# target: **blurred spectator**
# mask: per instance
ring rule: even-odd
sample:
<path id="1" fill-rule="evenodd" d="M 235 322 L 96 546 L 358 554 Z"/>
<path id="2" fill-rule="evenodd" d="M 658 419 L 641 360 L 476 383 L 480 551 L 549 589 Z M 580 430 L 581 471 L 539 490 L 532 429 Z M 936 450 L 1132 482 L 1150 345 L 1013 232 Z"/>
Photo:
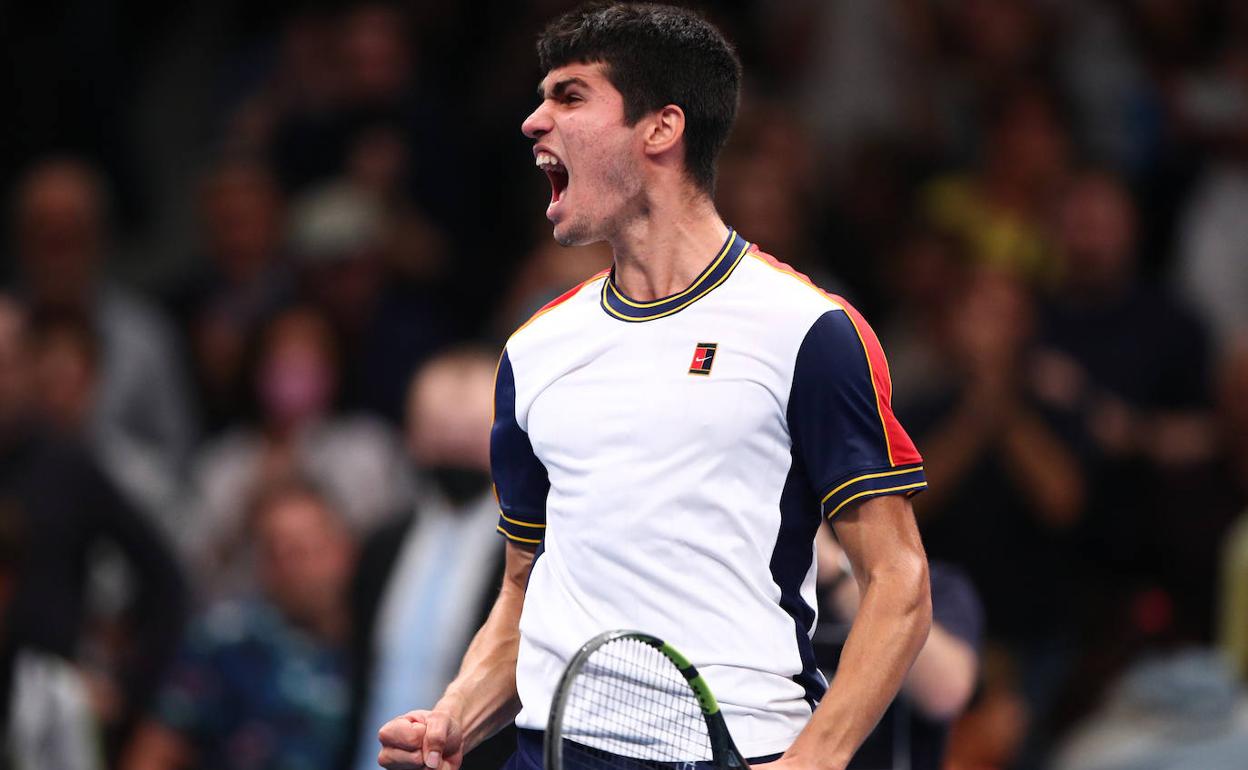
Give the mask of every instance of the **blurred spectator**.
<path id="1" fill-rule="evenodd" d="M 490 611 L 503 577 L 503 541 L 495 531 L 498 510 L 489 478 L 489 435 L 493 417 L 494 355 L 479 349 L 463 348 L 437 356 L 415 375 L 408 394 L 407 446 L 427 491 L 366 541 L 356 579 L 356 607 L 360 684 L 356 692 L 358 735 L 352 767 L 367 770 L 377 765 L 377 728 L 396 715 L 435 703 L 456 673 L 470 641 Z M 498 768 L 514 748 L 514 737 L 508 729 L 468 754 L 464 766 L 470 770 Z"/>
<path id="2" fill-rule="evenodd" d="M 969 703 L 976 687 L 985 616 L 977 594 L 969 579 L 953 566 L 937 562 L 930 566 L 933 619 L 930 634 L 906 678 L 900 694 L 848 765 L 851 770 L 941 770 L 949 728 Z M 820 666 L 831 675 L 835 671 L 847 635 L 861 599 L 861 591 L 843 551 L 828 527 L 820 527 L 815 538 L 818 561 L 818 586 L 823 597 L 820 604 L 830 612 L 821 612 L 816 637 L 816 656 Z"/>
<path id="3" fill-rule="evenodd" d="M 384 122 L 361 131 L 351 146 L 347 159 L 345 177 L 351 185 L 374 200 L 384 212 L 386 236 L 382 253 L 394 278 L 416 286 L 431 287 L 445 280 L 450 267 L 448 257 L 449 243 L 445 234 L 409 197 L 408 186 L 414 163 L 413 152 L 397 126 Z"/>
<path id="4" fill-rule="evenodd" d="M 1036 392 L 1048 408 L 1081 422 L 1092 447 L 1090 514 L 1086 522 L 1090 560 L 1098 574 L 1097 585 L 1128 584 L 1142 576 L 1162 577 L 1168 590 L 1184 592 L 1175 598 L 1196 637 L 1208 639 L 1213 594 L 1215 529 L 1205 523 L 1215 512 L 1200 506 L 1192 511 L 1191 487 L 1182 477 L 1213 458 L 1216 442 L 1209 407 L 1209 360 L 1207 339 L 1201 323 L 1166 290 L 1144 284 L 1136 275 L 1136 217 L 1130 197 L 1118 179 L 1106 173 L 1085 172 L 1074 178 L 1059 207 L 1058 238 L 1063 266 L 1062 282 L 1041 313 L 1040 349 L 1030 373 Z M 1172 526 L 1179 511 L 1185 511 L 1182 527 Z M 1201 554 L 1189 562 L 1184 553 Z M 1159 561 L 1174 566 L 1159 570 Z"/>
<path id="5" fill-rule="evenodd" d="M 260 492 L 248 511 L 248 531 L 256 543 L 258 595 L 217 605 L 199 617 L 189 629 L 181 653 L 161 691 L 157 703 L 128 748 L 121 766 L 126 770 L 169 770 L 197 767 L 243 770 L 277 768 L 327 768 L 347 740 L 348 682 L 348 586 L 354 558 L 354 543 L 343 520 L 327 499 L 303 484 L 288 481 Z"/>
<path id="6" fill-rule="evenodd" d="M 1164 464 L 1189 462 L 1207 455 L 1209 442 L 1201 439 L 1199 425 L 1184 431 L 1175 425 L 1147 425 L 1148 416 L 1207 412 L 1209 397 L 1209 355 L 1205 332 L 1198 320 L 1167 291 L 1146 285 L 1137 277 L 1135 212 L 1128 192 L 1113 175 L 1089 171 L 1076 177 L 1063 195 L 1059 208 L 1057 233 L 1062 270 L 1061 285 L 1043 309 L 1041 327 L 1042 343 L 1049 350 L 1043 365 L 1036 371 L 1039 390 L 1054 407 L 1074 408 L 1082 398 L 1094 396 L 1087 389 L 1108 391 L 1102 395 L 1120 400 L 1120 404 L 1103 406 L 1125 412 L 1118 418 L 1089 416 L 1091 434 L 1106 454 L 1140 451 L 1157 453 L 1154 460 Z"/>
<path id="7" fill-rule="evenodd" d="M 427 150 L 412 158 L 420 172 L 405 176 L 406 194 L 442 226 L 461 215 L 465 176 L 455 172 L 466 161 L 455 151 L 460 137 L 437 117 L 442 106 L 429 82 L 415 78 L 419 51 L 415 51 L 411 14 L 405 6 L 384 2 L 363 2 L 330 13 L 316 7 L 292 16 L 285 23 L 274 68 L 256 92 L 242 102 L 231 124 L 230 147 L 268 154 L 285 189 L 298 191 L 324 182 L 342 173 L 361 137 L 382 125 L 392 127 L 402 146 Z"/>
<path id="8" fill-rule="evenodd" d="M 4 767 L 16 770 L 95 770 L 103 766 L 96 720 L 91 708 L 87 682 L 80 670 L 66 657 L 30 646 L 16 634 L 10 613 L 24 551 L 21 514 L 7 499 L 0 499 L 0 716 L 0 731 L 4 736 Z"/>
<path id="9" fill-rule="evenodd" d="M 92 702 L 97 718 L 119 736 L 137 711 L 145 707 L 151 689 L 172 652 L 181 624 L 186 589 L 179 569 L 168 546 L 146 517 L 134 512 L 85 448 L 43 427 L 33 416 L 35 370 L 25 316 L 11 299 L 0 299 L 0 495 L 1 507 L 14 512 L 23 530 L 23 555 L 5 625 L 16 642 L 76 661 L 88 671 Z M 109 650 L 87 643 L 89 573 L 100 547 L 112 546 L 128 568 L 135 590 L 124 615 L 124 634 Z"/>
<path id="10" fill-rule="evenodd" d="M 421 229 L 418 221 L 408 220 L 408 228 L 397 232 L 379 199 L 348 182 L 338 182 L 315 189 L 301 197 L 292 208 L 291 245 L 305 297 L 324 312 L 340 338 L 344 355 L 338 365 L 342 402 L 346 407 L 371 411 L 400 423 L 404 388 L 415 367 L 449 339 L 449 312 L 436 295 L 436 287 L 403 280 L 389 269 L 394 263 L 394 251 L 400 235 L 407 239 L 402 248 L 407 255 L 427 251 L 439 241 L 436 229 Z M 414 240 L 418 237 L 427 238 L 423 244 Z"/>
<path id="11" fill-rule="evenodd" d="M 1067 170 L 1068 139 L 1053 97 L 1039 86 L 1019 83 L 998 95 L 987 116 L 987 135 L 978 169 L 969 174 L 955 174 L 934 180 L 923 192 L 922 209 L 932 224 L 965 240 L 969 256 L 976 263 L 1005 270 L 1028 282 L 1050 282 L 1057 274 L 1057 262 L 1043 226 Z M 992 2 L 976 2 L 980 8 Z"/>
<path id="12" fill-rule="evenodd" d="M 37 313 L 29 321 L 33 357 L 34 395 L 36 411 L 53 428 L 65 435 L 80 438 L 85 437 L 92 412 L 95 391 L 98 386 L 99 342 L 87 318 L 72 310 L 46 310 Z"/>
<path id="13" fill-rule="evenodd" d="M 50 307 L 36 311 L 30 322 L 35 384 L 33 404 L 41 419 L 64 437 L 77 442 L 94 442 L 99 463 L 116 485 L 153 521 L 171 531 L 177 524 L 176 501 L 180 491 L 180 478 L 174 475 L 168 465 L 152 457 L 150 448 L 115 432 L 104 435 L 91 434 L 92 421 L 100 391 L 101 341 L 89 318 L 75 309 Z"/>
<path id="14" fill-rule="evenodd" d="M 262 332 L 253 381 L 258 411 L 255 423 L 233 428 L 204 448 L 194 464 L 196 502 L 193 520 L 187 523 L 185 543 L 202 571 L 202 587 L 210 596 L 248 587 L 247 550 L 241 514 L 254 491 L 277 481 L 297 476 L 318 479 L 354 529 L 361 532 L 404 504 L 412 494 L 411 479 L 400 441 L 387 425 L 367 415 L 335 413 L 334 406 L 337 387 L 337 347 L 329 325 L 319 312 L 306 308 L 293 308 L 276 317 Z"/>
<path id="15" fill-rule="evenodd" d="M 956 375 L 952 386 L 929 394 L 910 407 L 899 405 L 899 411 L 923 450 L 931 490 L 914 503 L 930 558 L 952 562 L 966 570 L 983 596 L 989 638 L 1002 643 L 1019 662 L 1023 693 L 1043 718 L 1051 706 L 1073 654 L 1073 529 L 1084 512 L 1086 483 L 1078 452 L 1077 428 L 1042 408 L 1028 389 L 1023 365 L 1033 341 L 1034 311 L 1030 297 L 1015 277 L 982 267 L 971 275 L 947 323 L 949 361 Z"/>
<path id="16" fill-rule="evenodd" d="M 40 162 L 19 182 L 15 194 L 15 223 L 17 251 L 21 268 L 21 291 L 33 307 L 73 310 L 88 318 L 100 337 L 100 382 L 92 417 L 92 443 L 104 454 L 113 442 L 123 442 L 146 455 L 146 459 L 168 477 L 177 474 L 190 449 L 194 434 L 189 397 L 180 363 L 182 354 L 166 321 L 142 299 L 100 275 L 108 244 L 107 199 L 102 181 L 90 167 L 73 159 L 56 158 Z"/>
<path id="17" fill-rule="evenodd" d="M 175 288 L 170 299 L 171 310 L 180 320 L 191 344 L 205 425 L 215 432 L 241 416 L 240 407 L 245 401 L 244 367 L 246 347 L 262 323 L 292 298 L 294 286 L 289 266 L 283 261 L 284 205 L 281 193 L 268 170 L 254 161 L 224 160 L 208 173 L 198 193 L 204 255 L 201 269 Z"/>

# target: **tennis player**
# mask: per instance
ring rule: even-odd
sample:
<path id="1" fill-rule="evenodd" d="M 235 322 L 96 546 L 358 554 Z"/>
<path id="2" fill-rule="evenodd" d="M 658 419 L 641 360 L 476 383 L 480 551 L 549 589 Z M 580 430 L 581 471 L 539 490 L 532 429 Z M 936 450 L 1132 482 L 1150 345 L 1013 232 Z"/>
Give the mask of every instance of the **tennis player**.
<path id="1" fill-rule="evenodd" d="M 742 71 L 733 49 L 714 27 L 691 12 L 673 7 L 617 3 L 584 6 L 555 20 L 539 38 L 540 103 L 521 126 L 553 188 L 546 214 L 561 245 L 609 242 L 615 265 L 551 302 L 509 339 L 498 368 L 491 462 L 507 547 L 506 577 L 496 604 L 465 656 L 460 673 L 434 707 L 400 716 L 380 728 L 380 763 L 391 770 L 457 769 L 466 752 L 514 718 L 521 737 L 512 770 L 541 767 L 541 735 L 560 674 L 579 646 L 603 629 L 634 628 L 667 639 L 687 655 L 712 687 L 742 755 L 780 767 L 842 769 L 895 695 L 928 632 L 931 612 L 926 561 L 908 498 L 926 486 L 920 456 L 891 411 L 888 367 L 872 329 L 847 302 L 822 291 L 722 222 L 714 206 L 715 161 L 735 119 Z M 829 518 L 862 587 L 861 605 L 830 688 L 816 669 L 810 637 L 815 623 L 814 533 Z"/>

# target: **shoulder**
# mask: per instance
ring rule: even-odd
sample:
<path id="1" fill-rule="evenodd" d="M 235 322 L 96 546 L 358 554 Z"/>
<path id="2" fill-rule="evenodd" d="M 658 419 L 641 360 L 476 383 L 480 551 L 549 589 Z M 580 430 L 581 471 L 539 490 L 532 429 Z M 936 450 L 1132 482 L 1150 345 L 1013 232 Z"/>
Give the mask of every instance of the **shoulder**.
<path id="1" fill-rule="evenodd" d="M 603 270 L 572 287 L 543 306 L 511 335 L 505 346 L 508 352 L 539 346 L 578 323 L 578 318 L 587 312 L 596 310 L 598 292 L 609 274 L 609 270 Z"/>
<path id="2" fill-rule="evenodd" d="M 743 266 L 748 272 L 750 290 L 757 293 L 766 302 L 769 312 L 777 316 L 776 320 L 789 322 L 804 338 L 823 328 L 857 345 L 865 337 L 875 338 L 865 319 L 845 298 L 819 287 L 806 275 L 754 246 L 747 254 L 747 262 Z"/>

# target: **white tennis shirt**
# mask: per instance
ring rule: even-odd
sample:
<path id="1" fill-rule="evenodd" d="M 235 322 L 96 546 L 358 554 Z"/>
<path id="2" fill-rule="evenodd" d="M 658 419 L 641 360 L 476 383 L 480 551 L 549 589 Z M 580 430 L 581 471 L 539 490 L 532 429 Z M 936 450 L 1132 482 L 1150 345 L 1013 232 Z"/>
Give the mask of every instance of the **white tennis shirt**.
<path id="1" fill-rule="evenodd" d="M 853 308 L 731 232 L 704 272 L 683 292 L 655 302 L 633 302 L 617 290 L 609 272 L 597 275 L 547 305 L 509 339 L 499 364 L 492 446 L 493 475 L 501 512 L 498 530 L 514 541 L 538 545 L 523 607 L 517 678 L 521 728 L 544 729 L 556 685 L 568 661 L 582 644 L 604 630 L 626 628 L 653 634 L 673 644 L 701 671 L 717 698 L 739 748 L 747 758 L 785 751 L 808 720 L 827 685 L 816 667 L 810 640 L 816 621 L 814 535 L 823 518 L 872 495 L 913 494 L 926 486 L 919 453 L 892 414 L 887 364 L 873 331 Z"/>

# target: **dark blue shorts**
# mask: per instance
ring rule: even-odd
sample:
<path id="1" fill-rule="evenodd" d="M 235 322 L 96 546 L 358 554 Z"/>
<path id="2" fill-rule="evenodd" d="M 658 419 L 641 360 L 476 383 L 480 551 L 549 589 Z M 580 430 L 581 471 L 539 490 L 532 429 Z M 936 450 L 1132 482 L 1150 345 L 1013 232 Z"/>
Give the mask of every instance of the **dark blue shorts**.
<path id="1" fill-rule="evenodd" d="M 543 732 L 536 730 L 517 729 L 517 749 L 504 766 L 502 770 L 543 770 Z M 638 770 L 682 770 L 687 767 L 691 770 L 713 770 L 714 766 L 709 762 L 698 762 L 678 766 L 670 763 L 650 762 L 620 757 L 620 762 L 617 766 L 621 768 L 629 768 L 634 767 Z M 780 758 L 780 753 L 747 760 L 752 765 L 774 761 Z M 566 770 L 577 770 L 570 767 Z"/>

